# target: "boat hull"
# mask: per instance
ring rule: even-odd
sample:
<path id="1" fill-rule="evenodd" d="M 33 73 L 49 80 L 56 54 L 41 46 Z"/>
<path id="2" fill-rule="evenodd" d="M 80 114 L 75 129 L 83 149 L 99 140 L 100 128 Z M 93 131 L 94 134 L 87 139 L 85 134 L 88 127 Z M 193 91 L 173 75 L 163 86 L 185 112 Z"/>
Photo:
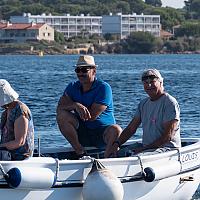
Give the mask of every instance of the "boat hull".
<path id="1" fill-rule="evenodd" d="M 128 157 L 102 159 L 98 159 L 103 165 L 114 173 L 122 183 L 124 191 L 124 200 L 147 200 L 151 199 L 174 200 L 190 200 L 197 189 L 200 182 L 200 140 L 195 139 L 193 140 L 185 140 L 185 143 L 189 144 L 180 149 L 159 154 Z M 91 169 L 93 163 L 93 159 L 73 160 L 64 159 L 60 160 L 52 157 L 34 157 L 24 161 L 2 161 L 1 164 L 6 172 L 7 172 L 14 167 L 21 169 L 25 168 L 30 170 L 30 175 L 32 170 L 38 171 L 41 169 L 45 170 L 46 169 L 51 170 L 55 174 L 56 180 L 52 187 L 47 184 L 45 189 L 37 188 L 37 184 L 31 182 L 26 176 L 21 178 L 28 182 L 22 186 L 26 188 L 20 188 L 20 185 L 14 189 L 9 187 L 9 186 L 2 176 L 0 180 L 0 197 L 4 197 L 4 199 L 27 200 L 68 200 L 83 200 L 82 193 L 83 185 Z M 150 169 L 153 171 L 149 171 L 155 176 L 149 178 L 145 178 L 144 169 Z M 34 179 L 38 181 L 38 185 L 40 185 L 41 176 L 37 177 L 37 173 L 34 172 Z"/>
<path id="2" fill-rule="evenodd" d="M 124 200 L 135 200 L 133 199 L 142 200 L 156 199 L 169 200 L 189 200 L 195 192 L 199 184 L 200 176 L 199 178 L 200 169 L 183 174 L 150 183 L 142 181 L 136 181 L 123 183 L 124 193 Z M 62 187 L 46 189 L 47 190 L 37 190 L 39 189 L 31 190 L 16 189 L 6 188 L 0 188 L 0 196 L 6 197 L 6 199 L 25 200 L 58 200 L 56 199 L 63 200 L 82 200 L 82 186 L 77 184 L 77 186 L 69 187 L 67 185 Z M 193 181 L 180 183 L 180 177 L 186 177 L 189 176 L 193 176 L 197 179 Z"/>

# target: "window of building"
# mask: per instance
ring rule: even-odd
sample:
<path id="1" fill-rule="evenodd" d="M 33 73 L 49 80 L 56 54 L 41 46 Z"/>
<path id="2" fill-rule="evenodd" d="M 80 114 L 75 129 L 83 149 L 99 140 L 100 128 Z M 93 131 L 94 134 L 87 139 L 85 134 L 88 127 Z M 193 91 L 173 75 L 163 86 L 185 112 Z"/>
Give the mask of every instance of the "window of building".
<path id="1" fill-rule="evenodd" d="M 76 31 L 76 26 L 74 25 L 70 25 L 69 27 L 69 31 Z"/>
<path id="2" fill-rule="evenodd" d="M 85 24 L 91 24 L 91 20 L 90 19 L 86 19 L 85 22 Z"/>
<path id="3" fill-rule="evenodd" d="M 136 17 L 130 17 L 130 23 L 136 22 Z"/>
<path id="4" fill-rule="evenodd" d="M 130 27 L 130 31 L 136 31 L 136 24 L 131 24 Z"/>
<path id="5" fill-rule="evenodd" d="M 30 37 L 35 37 L 36 34 L 33 32 L 32 31 L 30 35 L 32 36 Z"/>
<path id="6" fill-rule="evenodd" d="M 144 17 L 138 17 L 137 20 L 138 23 L 144 23 Z"/>
<path id="7" fill-rule="evenodd" d="M 68 26 L 66 25 L 62 25 L 61 28 L 62 31 L 68 31 Z"/>
<path id="8" fill-rule="evenodd" d="M 64 18 L 62 19 L 61 20 L 61 24 L 68 24 L 68 19 Z"/>
<path id="9" fill-rule="evenodd" d="M 52 19 L 47 18 L 46 21 L 47 24 L 52 24 Z"/>
<path id="10" fill-rule="evenodd" d="M 76 24 L 76 19 L 69 19 L 69 24 Z"/>
<path id="11" fill-rule="evenodd" d="M 138 31 L 144 31 L 144 25 L 138 25 L 137 30 Z"/>
<path id="12" fill-rule="evenodd" d="M 79 26 L 81 25 L 77 26 L 77 31 L 82 31 L 80 30 L 84 29 L 84 26 Z"/>
<path id="13" fill-rule="evenodd" d="M 122 23 L 129 23 L 129 18 L 127 17 L 122 17 Z"/>
<path id="14" fill-rule="evenodd" d="M 159 18 L 157 17 L 153 17 L 152 22 L 155 23 L 159 23 Z"/>
<path id="15" fill-rule="evenodd" d="M 77 24 L 84 24 L 84 19 L 77 19 Z"/>
<path id="16" fill-rule="evenodd" d="M 145 17 L 145 23 L 151 23 L 151 17 Z"/>
<path id="17" fill-rule="evenodd" d="M 150 31 L 151 31 L 151 25 L 145 25 L 145 30 Z"/>
<path id="18" fill-rule="evenodd" d="M 88 32 L 89 31 L 91 30 L 91 26 L 85 26 L 85 28 Z"/>
<path id="19" fill-rule="evenodd" d="M 55 24 L 60 24 L 60 19 L 54 19 L 53 22 Z"/>
<path id="20" fill-rule="evenodd" d="M 37 17 L 37 22 L 36 21 L 36 20 L 34 20 L 36 23 L 41 23 L 45 23 L 45 19 L 43 18 L 38 18 Z"/>

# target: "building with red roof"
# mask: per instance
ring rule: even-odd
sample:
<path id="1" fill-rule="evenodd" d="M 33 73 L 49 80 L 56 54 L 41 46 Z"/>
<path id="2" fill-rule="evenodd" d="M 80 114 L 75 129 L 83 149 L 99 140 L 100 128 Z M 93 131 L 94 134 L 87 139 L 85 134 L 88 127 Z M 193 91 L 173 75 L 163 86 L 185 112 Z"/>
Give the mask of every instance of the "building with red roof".
<path id="1" fill-rule="evenodd" d="M 42 23 L 12 23 L 6 22 L 8 23 L 0 23 L 0 41 L 9 42 L 16 42 L 35 41 L 45 40 L 48 41 L 54 41 L 54 29 L 50 26 L 48 24 Z"/>

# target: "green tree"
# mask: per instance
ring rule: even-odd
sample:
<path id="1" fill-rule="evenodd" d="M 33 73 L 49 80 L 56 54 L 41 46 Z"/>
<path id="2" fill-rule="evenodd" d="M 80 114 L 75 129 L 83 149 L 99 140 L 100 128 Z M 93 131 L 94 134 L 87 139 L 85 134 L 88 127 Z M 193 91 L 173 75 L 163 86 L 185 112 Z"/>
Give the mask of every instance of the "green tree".
<path id="1" fill-rule="evenodd" d="M 161 25 L 162 25 L 162 29 L 170 31 L 172 31 L 173 27 L 174 26 L 180 24 L 184 21 L 184 17 L 182 12 L 173 8 L 168 7 L 166 8 L 148 8 L 144 10 L 144 14 L 160 15 Z"/>
<path id="2" fill-rule="evenodd" d="M 55 31 L 54 38 L 55 41 L 61 44 L 62 44 L 66 41 L 65 40 L 63 33 L 62 33 Z"/>
<path id="3" fill-rule="evenodd" d="M 128 13 L 127 14 L 131 12 L 130 6 L 128 2 L 124 1 L 119 1 L 116 5 L 116 10 L 118 10 L 118 12 L 124 13 Z"/>
<path id="4" fill-rule="evenodd" d="M 183 24 L 182 24 L 180 28 L 178 28 L 175 32 L 175 36 L 180 37 L 186 36 L 190 37 L 188 36 L 200 37 L 200 23 L 196 23 L 188 22 Z"/>
<path id="5" fill-rule="evenodd" d="M 167 41 L 165 44 L 165 46 L 169 52 L 177 53 L 178 52 L 183 52 L 184 50 L 184 46 L 180 41 L 176 40 L 177 41 Z"/>
<path id="6" fill-rule="evenodd" d="M 200 19 L 200 0 L 193 0 L 191 3 L 190 8 L 191 6 L 191 10 L 192 14 L 191 12 L 192 15 L 192 19 L 194 17 L 196 19 Z"/>
<path id="7" fill-rule="evenodd" d="M 124 40 L 124 44 L 123 45 L 127 53 L 139 53 L 137 54 L 146 53 L 152 53 L 155 49 L 155 37 L 151 34 L 147 32 L 134 32 L 129 35 L 127 39 Z"/>
<path id="8" fill-rule="evenodd" d="M 33 3 L 35 4 L 27 5 L 23 5 L 20 10 L 22 14 L 23 12 L 30 13 L 36 15 L 39 13 L 47 13 L 51 12 L 51 9 L 46 7 L 46 6 L 43 5 L 39 3 Z"/>
<path id="9" fill-rule="evenodd" d="M 135 13 L 140 14 L 149 6 L 146 4 L 145 3 L 143 0 L 133 0 L 135 1 L 131 0 L 127 0 L 129 3 L 131 11 Z"/>

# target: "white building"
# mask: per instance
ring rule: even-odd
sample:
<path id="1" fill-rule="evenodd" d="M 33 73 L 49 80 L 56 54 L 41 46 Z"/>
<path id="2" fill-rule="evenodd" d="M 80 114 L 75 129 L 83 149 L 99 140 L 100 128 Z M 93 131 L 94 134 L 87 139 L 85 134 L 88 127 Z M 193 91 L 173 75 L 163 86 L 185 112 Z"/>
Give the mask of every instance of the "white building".
<path id="1" fill-rule="evenodd" d="M 102 17 L 100 16 L 88 16 L 90 15 L 85 16 L 82 14 L 79 16 L 70 16 L 69 14 L 61 16 L 52 16 L 51 14 L 47 15 L 46 14 L 38 15 L 32 15 L 29 13 L 24 13 L 23 16 L 11 16 L 10 19 L 11 23 L 28 23 L 32 22 L 37 23 L 46 23 L 51 26 L 56 30 L 64 34 L 64 37 L 68 38 L 70 37 L 77 36 L 81 34 L 88 34 L 92 35 L 93 34 L 101 35 L 102 33 Z"/>
<path id="2" fill-rule="evenodd" d="M 41 15 L 32 15 L 29 13 L 24 13 L 23 16 L 11 16 L 10 19 L 11 23 L 28 23 L 32 22 L 37 23 L 46 23 L 51 26 L 56 30 L 64 34 L 64 37 L 69 38 L 73 36 L 84 35 L 88 34 L 93 35 L 91 34 L 103 35 L 107 33 L 115 34 L 119 34 L 121 38 L 127 37 L 131 32 L 142 31 L 147 31 L 153 34 L 154 36 L 159 37 L 160 35 L 160 15 L 137 15 L 135 14 L 123 15 L 119 12 L 116 16 L 111 14 L 106 16 L 88 16 L 90 15 L 84 16 L 83 14 L 79 16 L 70 16 L 69 14 L 61 16 L 55 16 L 43 14 Z"/>
<path id="3" fill-rule="evenodd" d="M 107 33 L 115 34 L 119 34 L 121 38 L 124 38 L 128 36 L 131 32 L 135 32 L 140 31 L 149 32 L 155 36 L 158 37 L 160 36 L 160 27 L 161 29 L 160 20 L 160 15 L 145 15 L 141 14 L 141 15 L 134 14 L 124 15 L 120 13 L 116 14 L 118 15 L 113 15 L 111 14 L 107 16 L 103 16 L 102 19 L 102 33 L 103 35 Z"/>

